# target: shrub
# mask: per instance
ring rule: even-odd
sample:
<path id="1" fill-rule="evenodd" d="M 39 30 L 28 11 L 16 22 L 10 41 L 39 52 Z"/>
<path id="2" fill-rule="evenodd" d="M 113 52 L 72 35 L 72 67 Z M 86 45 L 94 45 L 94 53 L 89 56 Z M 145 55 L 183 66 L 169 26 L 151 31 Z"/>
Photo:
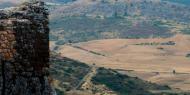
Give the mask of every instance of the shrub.
<path id="1" fill-rule="evenodd" d="M 55 91 L 56 89 L 56 94 L 59 95 L 65 95 L 64 92 L 56 88 Z"/>
<path id="2" fill-rule="evenodd" d="M 65 41 L 64 40 L 60 40 L 55 43 L 57 45 L 64 45 L 65 43 Z"/>
<path id="3" fill-rule="evenodd" d="M 49 34 L 51 35 L 49 35 L 49 40 L 52 41 L 57 41 L 58 39 L 58 37 L 54 35 Z"/>
<path id="4" fill-rule="evenodd" d="M 190 59 L 190 53 L 185 56 L 188 57 L 189 57 Z"/>

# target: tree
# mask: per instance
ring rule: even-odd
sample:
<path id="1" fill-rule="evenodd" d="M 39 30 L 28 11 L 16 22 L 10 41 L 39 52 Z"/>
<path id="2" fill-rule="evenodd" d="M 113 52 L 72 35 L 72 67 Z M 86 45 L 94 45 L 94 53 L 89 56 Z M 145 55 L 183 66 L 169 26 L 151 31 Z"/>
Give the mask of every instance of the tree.
<path id="1" fill-rule="evenodd" d="M 176 74 L 176 72 L 177 71 L 173 70 L 173 74 Z"/>

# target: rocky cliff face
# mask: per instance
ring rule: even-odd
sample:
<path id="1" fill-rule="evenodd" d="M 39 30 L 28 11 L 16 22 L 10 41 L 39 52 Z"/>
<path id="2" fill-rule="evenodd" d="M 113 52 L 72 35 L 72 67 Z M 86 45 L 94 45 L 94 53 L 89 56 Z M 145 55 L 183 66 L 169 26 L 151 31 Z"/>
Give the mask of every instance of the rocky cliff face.
<path id="1" fill-rule="evenodd" d="M 1 66 L 0 73 L 0 91 L 1 91 L 0 95 L 52 95 L 52 91 L 49 80 L 48 79 L 49 57 L 49 40 L 48 33 L 49 35 L 48 20 L 48 12 L 44 6 L 44 2 L 34 2 L 32 3 L 25 3 L 18 7 L 4 10 L 0 10 L 0 68 Z"/>

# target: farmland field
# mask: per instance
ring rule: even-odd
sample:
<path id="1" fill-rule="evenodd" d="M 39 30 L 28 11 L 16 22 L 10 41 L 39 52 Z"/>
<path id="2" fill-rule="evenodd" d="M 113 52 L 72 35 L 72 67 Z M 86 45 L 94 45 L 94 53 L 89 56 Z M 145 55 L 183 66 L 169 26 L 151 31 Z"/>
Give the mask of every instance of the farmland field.
<path id="1" fill-rule="evenodd" d="M 98 40 L 80 43 L 69 45 L 63 45 L 59 50 L 62 56 L 68 57 L 79 61 L 84 62 L 90 65 L 97 65 L 95 66 L 110 68 L 115 69 L 125 74 L 129 74 L 133 76 L 137 76 L 143 79 L 157 83 L 162 84 L 167 84 L 172 87 L 175 88 L 179 88 L 186 91 L 190 90 L 190 68 L 190 59 L 186 56 L 190 51 L 190 43 L 188 43 L 190 40 L 190 36 L 186 35 L 182 35 L 180 34 L 170 38 L 160 38 L 138 39 L 116 39 Z M 91 51 L 95 52 L 97 53 L 91 53 L 93 52 Z"/>

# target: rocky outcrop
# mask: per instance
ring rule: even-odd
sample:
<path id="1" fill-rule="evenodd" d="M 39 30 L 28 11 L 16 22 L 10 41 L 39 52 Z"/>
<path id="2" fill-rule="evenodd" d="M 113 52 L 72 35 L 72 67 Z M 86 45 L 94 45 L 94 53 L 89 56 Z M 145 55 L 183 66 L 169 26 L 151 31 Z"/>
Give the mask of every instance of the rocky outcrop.
<path id="1" fill-rule="evenodd" d="M 48 16 L 48 12 L 44 6 L 44 2 L 34 2 L 32 3 L 25 3 L 18 7 L 4 10 L 0 10 L 0 68 L 1 73 L 0 76 L 0 91 L 1 91 L 0 95 L 52 95 L 52 91 L 49 80 L 48 81 L 49 55 L 49 39 Z"/>

